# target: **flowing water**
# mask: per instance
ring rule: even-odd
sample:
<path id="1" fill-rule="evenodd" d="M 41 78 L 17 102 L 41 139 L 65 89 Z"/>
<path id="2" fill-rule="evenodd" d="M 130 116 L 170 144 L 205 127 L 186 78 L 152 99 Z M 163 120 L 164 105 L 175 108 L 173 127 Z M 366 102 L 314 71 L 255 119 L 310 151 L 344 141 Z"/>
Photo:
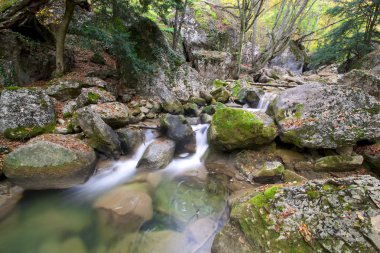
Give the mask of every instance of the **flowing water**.
<path id="1" fill-rule="evenodd" d="M 193 126 L 196 133 L 197 147 L 195 155 L 183 154 L 176 157 L 165 169 L 149 173 L 138 171 L 136 165 L 147 147 L 154 139 L 154 132 L 146 131 L 145 140 L 132 156 L 122 161 L 115 162 L 111 167 L 92 177 L 86 184 L 72 189 L 60 191 L 28 191 L 13 213 L 0 223 L 0 253 L 147 253 L 197 253 L 209 253 L 214 236 L 224 224 L 227 214 L 227 192 L 223 179 L 214 177 L 208 174 L 203 164 L 203 159 L 208 149 L 207 138 L 207 125 Z M 131 193 L 142 198 L 134 197 L 126 204 L 135 206 L 136 210 L 129 210 L 134 214 L 127 216 L 119 215 L 125 206 L 114 206 L 110 209 L 99 208 L 99 199 L 108 194 L 117 191 L 122 192 L 121 198 Z M 118 201 L 117 197 L 110 201 Z"/>

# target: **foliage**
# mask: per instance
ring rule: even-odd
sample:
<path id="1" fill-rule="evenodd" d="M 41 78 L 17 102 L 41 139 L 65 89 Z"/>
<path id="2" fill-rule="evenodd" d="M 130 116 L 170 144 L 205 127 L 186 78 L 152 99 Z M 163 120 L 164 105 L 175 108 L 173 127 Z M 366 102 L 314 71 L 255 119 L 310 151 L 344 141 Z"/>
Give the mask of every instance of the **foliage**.
<path id="1" fill-rule="evenodd" d="M 313 55 L 312 59 L 314 67 L 326 64 L 330 64 L 336 62 L 340 63 L 355 58 L 357 59 L 362 57 L 374 49 L 374 45 L 379 43 L 380 35 L 378 28 L 380 24 L 378 17 L 380 10 L 380 1 L 375 1 L 353 0 L 347 1 L 335 0 L 337 5 L 327 10 L 326 14 L 333 18 L 341 20 L 336 27 L 331 30 L 324 40 L 322 46 L 318 48 L 317 52 Z"/>

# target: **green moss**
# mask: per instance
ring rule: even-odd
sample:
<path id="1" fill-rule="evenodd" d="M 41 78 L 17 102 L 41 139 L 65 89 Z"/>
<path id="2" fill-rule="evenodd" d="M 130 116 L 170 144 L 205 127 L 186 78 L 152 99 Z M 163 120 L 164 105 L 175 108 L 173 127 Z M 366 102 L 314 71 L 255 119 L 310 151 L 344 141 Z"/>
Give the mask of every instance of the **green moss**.
<path id="1" fill-rule="evenodd" d="M 90 104 L 94 104 L 98 103 L 99 99 L 100 99 L 100 95 L 96 93 L 93 92 L 89 92 L 87 96 L 87 102 Z"/>
<path id="2" fill-rule="evenodd" d="M 304 107 L 304 105 L 302 104 L 297 104 L 296 107 L 295 117 L 298 119 L 300 119 L 302 116 L 302 111 Z"/>
<path id="3" fill-rule="evenodd" d="M 312 200 L 318 199 L 320 196 L 320 194 L 317 190 L 311 189 L 306 192 L 309 199 Z"/>
<path id="4" fill-rule="evenodd" d="M 249 202 L 253 205 L 258 208 L 266 207 L 275 196 L 275 195 L 280 188 L 278 186 L 274 186 L 272 187 L 267 189 L 262 193 L 257 194 L 255 197 L 251 198 Z"/>
<path id="5" fill-rule="evenodd" d="M 217 79 L 215 81 L 214 79 L 213 86 L 217 89 L 223 87 L 229 86 L 227 85 L 229 84 L 224 81 Z"/>
<path id="6" fill-rule="evenodd" d="M 4 135 L 6 138 L 14 140 L 24 140 L 29 139 L 38 135 L 40 135 L 45 133 L 49 133 L 53 132 L 55 128 L 55 124 L 49 124 L 49 125 L 42 127 L 21 127 L 14 129 L 9 128 L 5 130 Z"/>
<path id="7" fill-rule="evenodd" d="M 66 119 L 71 117 L 74 115 L 70 112 L 66 112 L 63 114 L 63 118 Z"/>
<path id="8" fill-rule="evenodd" d="M 241 89 L 241 86 L 240 81 L 237 80 L 235 83 L 234 87 L 232 89 L 232 93 L 234 97 L 237 97 Z"/>
<path id="9" fill-rule="evenodd" d="M 15 86 L 9 86 L 4 89 L 10 91 L 15 91 L 20 89 L 23 87 Z"/>

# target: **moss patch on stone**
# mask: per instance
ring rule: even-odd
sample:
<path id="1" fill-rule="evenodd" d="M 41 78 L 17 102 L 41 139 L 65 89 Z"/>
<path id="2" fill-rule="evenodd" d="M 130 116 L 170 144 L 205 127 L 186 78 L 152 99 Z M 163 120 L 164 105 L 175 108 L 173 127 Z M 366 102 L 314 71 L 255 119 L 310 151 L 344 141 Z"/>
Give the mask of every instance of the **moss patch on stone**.
<path id="1" fill-rule="evenodd" d="M 34 126 L 32 127 L 21 127 L 13 129 L 9 128 L 5 130 L 4 135 L 6 138 L 14 140 L 25 140 L 45 133 L 49 133 L 53 132 L 55 128 L 55 124 L 53 123 L 54 124 L 50 124 L 43 127 Z"/>

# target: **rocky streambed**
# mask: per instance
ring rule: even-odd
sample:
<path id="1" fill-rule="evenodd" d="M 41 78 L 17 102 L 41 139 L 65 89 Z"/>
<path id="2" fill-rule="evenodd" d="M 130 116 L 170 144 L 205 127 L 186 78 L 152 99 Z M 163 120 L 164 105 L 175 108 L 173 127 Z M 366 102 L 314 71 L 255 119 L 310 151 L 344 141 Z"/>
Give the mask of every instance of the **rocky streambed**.
<path id="1" fill-rule="evenodd" d="M 107 83 L 97 78 L 88 78 L 85 83 L 71 80 L 57 80 L 46 89 L 11 88 L 3 90 L 0 100 L 0 130 L 6 138 L 25 142 L 4 157 L 3 173 L 5 178 L 1 181 L 0 210 L 1 252 L 189 252 L 379 252 L 379 179 L 380 103 L 371 95 L 352 87 L 308 83 L 284 90 L 276 89 L 263 90 L 245 83 L 216 81 L 210 93 L 204 90 L 184 101 L 176 100 L 161 102 L 136 96 L 130 91 L 123 93 L 113 91 Z"/>

